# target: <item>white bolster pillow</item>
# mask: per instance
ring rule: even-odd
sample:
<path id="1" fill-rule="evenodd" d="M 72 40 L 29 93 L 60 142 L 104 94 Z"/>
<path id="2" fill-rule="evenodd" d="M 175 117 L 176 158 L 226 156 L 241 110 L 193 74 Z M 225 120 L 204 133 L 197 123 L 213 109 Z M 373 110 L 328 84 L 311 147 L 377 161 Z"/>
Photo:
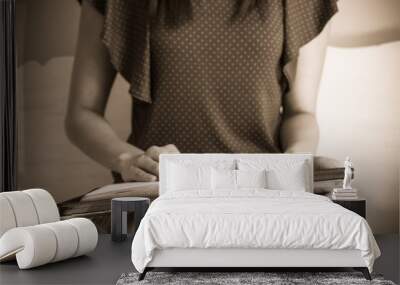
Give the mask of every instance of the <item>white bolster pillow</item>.
<path id="1" fill-rule="evenodd" d="M 60 217 L 56 203 L 50 193 L 45 190 L 41 189 L 30 189 L 22 191 L 22 192 L 29 195 L 32 200 L 35 207 L 36 212 L 38 216 L 39 224 L 49 223 L 59 221 Z"/>
<path id="2" fill-rule="evenodd" d="M 0 237 L 8 230 L 16 227 L 16 220 L 10 203 L 4 196 L 0 195 Z"/>
<path id="3" fill-rule="evenodd" d="M 17 227 L 31 226 L 39 223 L 38 216 L 36 212 L 35 207 L 32 200 L 29 195 L 21 191 L 16 191 L 12 192 L 4 192 L 0 194 L 9 202 L 11 207 L 13 216 L 15 220 Z"/>
<path id="4" fill-rule="evenodd" d="M 56 203 L 50 193 L 42 189 L 28 189 L 30 190 L 20 191 L 4 192 L 0 193 L 0 237 L 10 229 L 17 227 L 33 226 L 34 225 L 59 221 L 60 217 Z"/>
<path id="5" fill-rule="evenodd" d="M 27 269 L 77 256 L 83 255 L 95 249 L 98 239 L 98 235 L 96 227 L 90 220 L 83 218 L 75 218 L 73 219 L 26 227 L 14 228 L 6 232 L 0 239 L 0 261 L 7 260 L 11 258 L 15 255 L 20 269 Z"/>

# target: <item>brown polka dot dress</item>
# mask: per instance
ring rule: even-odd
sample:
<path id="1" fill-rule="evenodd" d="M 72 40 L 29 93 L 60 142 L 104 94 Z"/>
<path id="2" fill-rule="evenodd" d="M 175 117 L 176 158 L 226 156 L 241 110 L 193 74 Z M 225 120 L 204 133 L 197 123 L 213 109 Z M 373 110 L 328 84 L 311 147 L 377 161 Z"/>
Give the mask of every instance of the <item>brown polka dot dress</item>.
<path id="1" fill-rule="evenodd" d="M 280 152 L 279 132 L 281 120 L 282 100 L 287 90 L 283 69 L 284 65 L 297 56 L 299 48 L 318 35 L 336 10 L 336 0 L 264 0 L 262 14 L 254 11 L 244 18 L 232 21 L 235 0 L 192 0 L 193 19 L 177 27 L 149 23 L 146 19 L 146 9 L 143 0 L 108 0 L 107 4 L 103 1 L 90 0 L 105 16 L 103 40 L 109 51 L 114 66 L 131 84 L 131 92 L 134 98 L 133 104 L 132 131 L 129 142 L 143 149 L 156 145 L 175 144 L 181 152 L 206 153 L 257 153 Z"/>

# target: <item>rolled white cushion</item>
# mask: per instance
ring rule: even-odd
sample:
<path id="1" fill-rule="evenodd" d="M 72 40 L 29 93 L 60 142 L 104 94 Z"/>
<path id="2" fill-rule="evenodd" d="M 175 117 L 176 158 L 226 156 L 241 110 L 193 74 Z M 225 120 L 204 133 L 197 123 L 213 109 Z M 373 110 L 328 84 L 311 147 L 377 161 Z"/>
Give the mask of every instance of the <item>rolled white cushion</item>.
<path id="1" fill-rule="evenodd" d="M 0 228 L 0 237 L 8 230 L 15 227 L 29 226 L 33 225 L 59 221 L 60 217 L 56 203 L 50 193 L 42 189 L 28 189 L 30 190 L 6 192 L 0 193 L 0 211 L 1 215 Z"/>
<path id="2" fill-rule="evenodd" d="M 85 254 L 91 251 L 96 247 L 98 238 L 96 227 L 90 220 L 82 218 L 78 218 L 69 220 L 61 221 L 48 224 L 44 224 L 26 227 L 20 227 L 9 230 L 0 238 L 0 261 L 8 259 L 11 256 L 16 254 L 17 263 L 20 269 L 26 269 L 36 267 L 47 263 L 54 262 L 73 257 Z"/>
<path id="3" fill-rule="evenodd" d="M 12 207 L 11 208 L 10 202 L 6 198 L 1 195 L 0 196 L 0 237 L 8 230 L 17 227 L 16 222 Z"/>
<path id="4" fill-rule="evenodd" d="M 52 230 L 42 225 L 35 225 L 37 226 L 21 227 L 15 228 L 8 231 L 0 238 L 0 261 L 6 258 L 9 259 L 12 255 L 16 254 L 17 263 L 20 269 L 26 269 L 42 265 L 51 262 L 57 251 L 57 240 Z"/>
<path id="5" fill-rule="evenodd" d="M 58 209 L 55 201 L 49 192 L 45 190 L 41 189 L 30 189 L 28 190 L 24 190 L 23 192 L 29 195 L 33 202 L 36 210 L 37 216 L 38 214 L 39 224 L 55 222 L 60 220 Z"/>
<path id="6" fill-rule="evenodd" d="M 83 218 L 75 218 L 64 221 L 68 223 L 75 228 L 78 234 L 79 241 L 78 243 L 78 247 L 74 255 L 74 257 L 82 255 L 92 251 L 96 248 L 98 240 L 98 233 L 95 225 L 90 220 Z"/>
<path id="7" fill-rule="evenodd" d="M 38 216 L 33 202 L 29 195 L 21 191 L 15 191 L 11 192 L 4 192 L 0 194 L 8 200 L 13 211 L 17 227 L 21 227 L 35 225 L 39 223 Z"/>
<path id="8" fill-rule="evenodd" d="M 70 223 L 62 222 L 55 222 L 53 223 L 44 224 L 43 226 L 48 228 L 52 231 L 56 238 L 57 244 L 57 249 L 55 255 L 51 261 L 55 262 L 69 258 L 75 255 L 78 249 L 78 245 L 79 241 L 78 232 L 74 229 L 72 229 Z"/>

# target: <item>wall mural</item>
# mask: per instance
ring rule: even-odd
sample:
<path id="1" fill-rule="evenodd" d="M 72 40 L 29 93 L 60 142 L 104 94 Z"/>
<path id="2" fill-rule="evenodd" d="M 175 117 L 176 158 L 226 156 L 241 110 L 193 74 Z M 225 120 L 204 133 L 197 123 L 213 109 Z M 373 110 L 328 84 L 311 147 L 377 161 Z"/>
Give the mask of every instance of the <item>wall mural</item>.
<path id="1" fill-rule="evenodd" d="M 47 0 L 17 1 L 17 42 L 18 178 L 18 188 L 41 187 L 47 189 L 64 208 L 66 215 L 104 211 L 109 207 L 108 192 L 119 193 L 139 189 L 144 196 L 157 196 L 158 159 L 159 153 L 280 153 L 313 152 L 326 159 L 317 162 L 341 168 L 339 173 L 322 173 L 317 184 L 322 190 L 342 183 L 343 165 L 346 156 L 350 156 L 355 170 L 353 185 L 368 202 L 367 217 L 375 232 L 395 232 L 399 226 L 399 181 L 400 133 L 398 81 L 400 54 L 400 23 L 392 11 L 400 8 L 397 1 L 389 1 L 368 19 L 364 19 L 361 1 L 341 0 L 337 14 L 334 1 L 327 1 L 319 7 L 302 7 L 301 11 L 316 21 L 302 24 L 298 21 L 299 11 L 290 7 L 283 8 L 280 0 L 246 10 L 234 1 L 209 2 L 212 17 L 202 15 L 198 2 L 182 1 L 181 14 L 167 15 L 160 9 L 149 13 L 146 7 L 133 1 L 122 10 L 106 8 L 105 1 Z M 147 184 L 114 184 L 133 181 L 153 183 Z M 283 11 L 287 11 L 286 22 L 282 23 Z M 107 185 L 103 192 L 91 192 Z M 125 11 L 138 11 L 136 16 Z"/>

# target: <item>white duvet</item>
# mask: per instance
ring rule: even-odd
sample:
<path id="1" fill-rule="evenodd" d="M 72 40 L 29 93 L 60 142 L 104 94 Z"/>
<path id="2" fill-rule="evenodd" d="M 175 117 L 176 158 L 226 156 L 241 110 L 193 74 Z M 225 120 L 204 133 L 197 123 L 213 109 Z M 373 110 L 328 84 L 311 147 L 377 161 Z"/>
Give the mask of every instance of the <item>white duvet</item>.
<path id="1" fill-rule="evenodd" d="M 367 267 L 372 271 L 374 260 L 381 254 L 367 222 L 360 216 L 334 203 L 325 197 L 305 192 L 249 189 L 232 192 L 219 192 L 218 197 L 195 191 L 187 191 L 167 193 L 156 199 L 151 205 L 142 221 L 134 238 L 132 246 L 132 261 L 136 269 L 141 273 L 152 258 L 155 249 L 176 248 L 269 248 L 278 249 L 282 248 L 297 249 L 359 249 Z"/>

